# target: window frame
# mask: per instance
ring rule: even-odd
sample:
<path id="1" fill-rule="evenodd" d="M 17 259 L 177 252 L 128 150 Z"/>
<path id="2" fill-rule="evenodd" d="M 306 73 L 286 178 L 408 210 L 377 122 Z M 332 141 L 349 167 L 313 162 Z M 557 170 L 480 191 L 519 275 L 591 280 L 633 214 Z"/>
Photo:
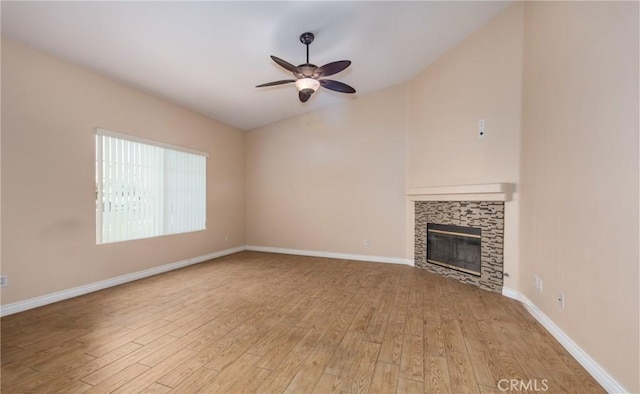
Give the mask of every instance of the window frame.
<path id="1" fill-rule="evenodd" d="M 108 130 L 97 126 L 94 131 L 95 165 L 96 199 L 96 245 L 100 245 L 144 239 L 194 232 L 203 231 L 207 229 L 207 164 L 210 157 L 209 153 L 197 150 L 135 136 L 128 134 Z M 200 156 L 204 158 L 204 171 L 203 175 L 204 199 L 204 218 L 203 228 L 191 230 L 167 233 L 166 218 L 167 212 L 164 207 L 167 196 L 167 184 L 163 182 L 162 195 L 162 217 L 163 225 L 161 234 L 131 238 L 105 242 L 103 237 L 104 191 L 103 192 L 104 180 L 104 150 L 102 137 L 104 136 L 163 149 L 163 165 L 162 170 L 164 174 L 168 169 L 166 165 L 166 150 L 170 150 L 183 153 Z"/>

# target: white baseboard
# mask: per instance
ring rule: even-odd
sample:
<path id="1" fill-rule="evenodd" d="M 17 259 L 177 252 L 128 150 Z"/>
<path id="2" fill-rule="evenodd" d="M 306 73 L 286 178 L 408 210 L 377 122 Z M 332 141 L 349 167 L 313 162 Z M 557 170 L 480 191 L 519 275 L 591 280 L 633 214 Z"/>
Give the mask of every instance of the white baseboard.
<path id="1" fill-rule="evenodd" d="M 297 255 L 319 257 L 363 261 L 386 263 L 409 265 L 413 267 L 414 263 L 410 259 L 388 257 L 365 255 L 331 252 L 307 250 L 303 250 L 282 248 L 247 245 L 246 250 L 272 253 L 276 253 Z"/>
<path id="2" fill-rule="evenodd" d="M 594 378 L 608 393 L 627 393 L 629 392 L 618 382 L 602 367 L 594 360 L 581 348 L 532 302 L 527 297 L 515 290 L 507 288 L 503 288 L 502 294 L 507 297 L 520 301 L 532 316 L 550 332 L 555 338 Z"/>
<path id="3" fill-rule="evenodd" d="M 338 253 L 278 248 L 255 246 L 242 246 L 228 249 L 160 266 L 81 286 L 5 305 L 0 306 L 0 316 L 5 316 L 35 308 L 74 297 L 115 286 L 184 267 L 242 251 L 247 250 L 276 253 L 355 260 L 400 264 L 413 265 L 413 261 L 406 259 L 374 256 Z"/>
<path id="4" fill-rule="evenodd" d="M 22 301 L 0 306 L 0 316 L 5 316 L 71 298 L 144 278 L 199 263 L 245 250 L 245 246 L 233 248 L 215 252 L 152 268 L 85 285 L 65 290 L 36 297 Z"/>

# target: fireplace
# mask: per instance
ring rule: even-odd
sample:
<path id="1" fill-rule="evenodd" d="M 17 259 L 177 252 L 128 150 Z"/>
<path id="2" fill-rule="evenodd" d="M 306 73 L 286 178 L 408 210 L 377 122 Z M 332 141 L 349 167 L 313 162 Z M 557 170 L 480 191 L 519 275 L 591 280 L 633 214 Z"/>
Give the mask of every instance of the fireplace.
<path id="1" fill-rule="evenodd" d="M 415 201 L 415 238 L 414 242 L 416 267 L 491 291 L 502 292 L 503 282 L 504 201 Z"/>
<path id="2" fill-rule="evenodd" d="M 427 225 L 427 262 L 475 276 L 481 276 L 481 228 L 429 223 Z"/>

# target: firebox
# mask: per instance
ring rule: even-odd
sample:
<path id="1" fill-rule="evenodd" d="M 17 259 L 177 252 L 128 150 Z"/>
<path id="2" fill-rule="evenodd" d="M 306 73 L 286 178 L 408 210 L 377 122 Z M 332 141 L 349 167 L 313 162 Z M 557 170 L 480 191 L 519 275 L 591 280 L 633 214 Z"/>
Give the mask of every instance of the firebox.
<path id="1" fill-rule="evenodd" d="M 481 229 L 479 228 L 431 223 L 427 223 L 427 262 L 463 272 L 469 274 L 477 276 L 481 276 Z"/>

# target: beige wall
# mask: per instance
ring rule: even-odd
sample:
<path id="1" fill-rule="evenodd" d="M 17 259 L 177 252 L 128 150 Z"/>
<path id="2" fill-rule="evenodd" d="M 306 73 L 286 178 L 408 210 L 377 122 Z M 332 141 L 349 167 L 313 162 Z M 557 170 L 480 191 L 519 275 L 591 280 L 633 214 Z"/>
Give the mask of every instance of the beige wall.
<path id="1" fill-rule="evenodd" d="M 639 255 L 638 145 L 639 141 L 638 58 L 638 2 L 590 2 L 533 3 L 526 5 L 525 33 L 521 210 L 521 275 L 520 290 L 619 382 L 632 392 L 639 392 Z M 534 291 L 533 275 L 543 278 L 543 292 Z M 563 291 L 567 299 L 563 310 L 555 298 Z"/>
<path id="2" fill-rule="evenodd" d="M 247 244 L 249 245 L 404 258 L 405 226 L 404 218 L 405 172 L 405 89 L 401 86 L 361 97 L 339 106 L 284 120 L 249 132 L 247 136 Z M 370 246 L 362 245 L 365 239 L 369 240 Z"/>
<path id="3" fill-rule="evenodd" d="M 244 244 L 244 133 L 86 70 L 33 50 L 15 42 L 2 39 L 2 272 L 9 276 L 9 286 L 2 289 L 2 304 L 11 303 Z M 95 165 L 94 130 L 97 126 L 108 129 L 209 152 L 211 156 L 208 162 L 208 230 L 200 232 L 102 245 L 95 244 Z M 229 234 L 229 242 L 224 242 L 224 234 Z"/>
<path id="4" fill-rule="evenodd" d="M 495 17 L 460 44 L 445 54 L 408 84 L 408 187 L 419 187 L 519 182 L 522 62 L 522 44 L 524 28 L 523 4 L 515 4 Z M 505 204 L 505 271 L 509 272 L 511 278 L 505 278 L 505 287 L 517 288 L 518 264 L 518 192 L 513 201 Z M 485 119 L 486 135 L 484 139 L 478 139 L 478 119 Z M 407 255 L 413 256 L 413 236 L 409 235 Z M 413 217 L 409 208 L 408 231 L 412 235 Z"/>

